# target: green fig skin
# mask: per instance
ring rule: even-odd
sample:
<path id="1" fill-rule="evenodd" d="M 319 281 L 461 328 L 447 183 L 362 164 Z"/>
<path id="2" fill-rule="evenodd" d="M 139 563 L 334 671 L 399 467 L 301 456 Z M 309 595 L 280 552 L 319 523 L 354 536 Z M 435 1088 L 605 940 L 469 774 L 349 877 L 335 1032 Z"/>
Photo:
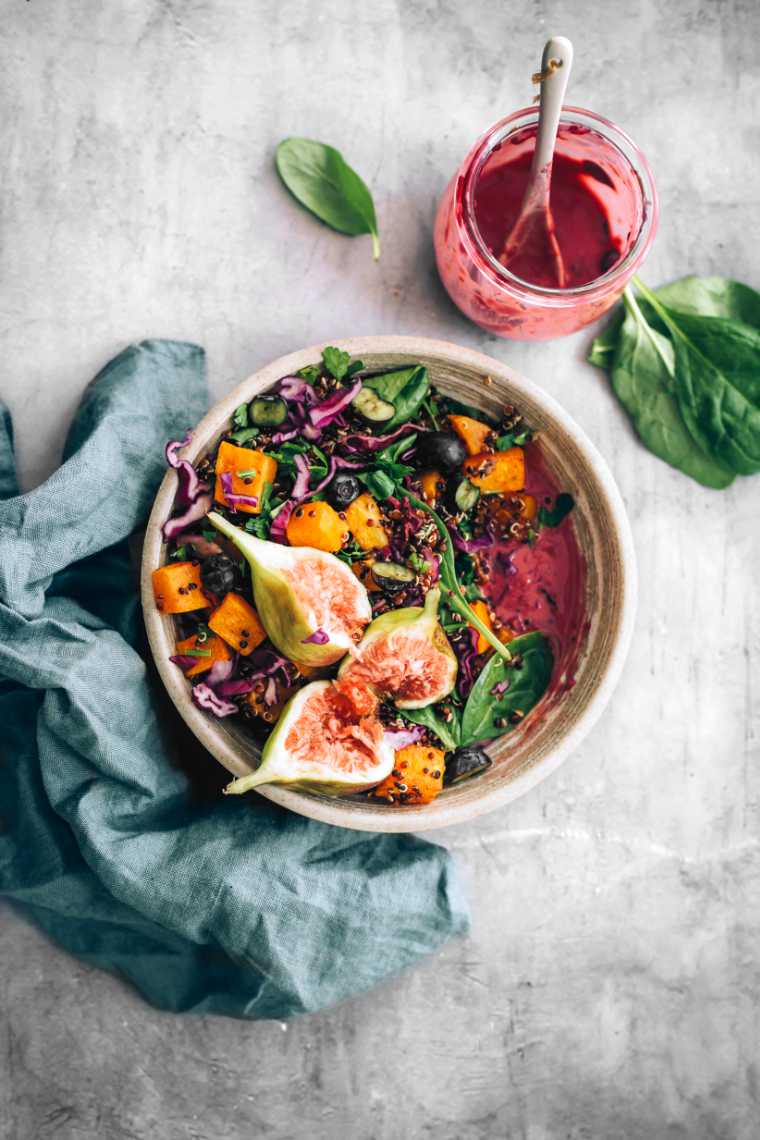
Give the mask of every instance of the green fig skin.
<path id="1" fill-rule="evenodd" d="M 285 785 L 297 789 L 332 796 L 346 795 L 367 790 L 381 782 L 389 775 L 393 767 L 395 753 L 390 744 L 381 738 L 374 765 L 368 766 L 363 773 L 346 773 L 333 769 L 316 758 L 309 765 L 297 760 L 286 750 L 285 742 L 289 732 L 297 722 L 305 704 L 312 696 L 331 687 L 332 681 L 313 681 L 297 691 L 285 706 L 263 749 L 259 766 L 252 774 L 233 780 L 224 790 L 225 794 L 240 795 L 265 784 Z"/>
<path id="2" fill-rule="evenodd" d="M 262 540 L 237 527 L 218 513 L 212 511 L 207 518 L 217 530 L 231 540 L 246 559 L 251 569 L 254 599 L 257 612 L 270 640 L 282 654 L 298 664 L 319 668 L 335 664 L 353 647 L 354 643 L 346 631 L 328 631 L 331 640 L 324 644 L 309 643 L 308 638 L 315 633 L 317 626 L 312 614 L 302 604 L 281 572 L 286 569 L 298 573 L 298 563 L 307 558 L 315 558 L 329 565 L 331 572 L 339 574 L 356 599 L 358 620 L 366 624 L 371 620 L 371 606 L 366 590 L 347 566 L 331 554 L 308 547 L 291 547 Z"/>
<path id="3" fill-rule="evenodd" d="M 394 632 L 404 626 L 414 624 L 417 631 L 422 630 L 434 648 L 447 662 L 440 685 L 422 700 L 393 700 L 397 707 L 413 709 L 425 707 L 443 699 L 452 692 L 456 683 L 458 664 L 457 658 L 438 620 L 438 609 L 441 591 L 436 588 L 426 594 L 424 607 L 408 607 L 387 612 L 371 622 L 355 651 L 355 658 L 360 662 L 363 654 L 371 644 L 382 638 L 390 638 Z M 344 658 L 339 671 L 339 677 L 344 677 L 352 667 L 354 655 Z M 377 692 L 380 697 L 388 696 L 378 688 Z"/>

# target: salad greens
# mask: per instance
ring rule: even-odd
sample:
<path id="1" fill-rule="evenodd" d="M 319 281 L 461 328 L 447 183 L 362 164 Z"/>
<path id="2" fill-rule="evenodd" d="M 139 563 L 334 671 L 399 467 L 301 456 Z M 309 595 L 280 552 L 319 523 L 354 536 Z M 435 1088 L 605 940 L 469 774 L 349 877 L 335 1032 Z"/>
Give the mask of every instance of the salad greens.
<path id="1" fill-rule="evenodd" d="M 455 704 L 447 704 L 451 715 L 449 721 L 432 705 L 417 709 L 404 709 L 402 714 L 405 719 L 415 724 L 422 725 L 435 733 L 446 751 L 456 750 L 461 745 L 461 713 Z"/>
<path id="2" fill-rule="evenodd" d="M 376 261 L 380 255 L 380 242 L 375 208 L 369 189 L 357 173 L 347 164 L 338 150 L 324 143 L 304 138 L 287 138 L 278 145 L 275 158 L 276 168 L 284 184 L 298 201 L 334 230 L 351 236 L 371 234 L 373 255 Z"/>
<path id="3" fill-rule="evenodd" d="M 760 470 L 760 294 L 743 284 L 728 279 L 688 277 L 652 292 L 634 277 L 640 296 L 638 300 L 630 287 L 625 290 L 623 309 L 592 344 L 588 361 L 609 371 L 614 391 L 626 409 L 642 441 L 656 455 L 704 485 L 718 489 L 729 486 L 736 474 L 753 474 Z"/>
<path id="4" fill-rule="evenodd" d="M 372 390 L 384 401 L 394 407 L 394 416 L 383 424 L 383 431 L 389 432 L 411 419 L 417 413 L 426 397 L 429 389 L 429 379 L 427 369 L 423 366 L 419 365 L 412 368 L 365 378 L 362 385 Z"/>
<path id="5" fill-rule="evenodd" d="M 539 631 L 532 631 L 509 642 L 513 660 L 507 662 L 497 654 L 489 659 L 475 682 L 467 700 L 462 718 L 460 746 L 465 746 L 502 735 L 522 720 L 543 695 L 550 681 L 553 665 L 553 655 L 548 639 Z"/>

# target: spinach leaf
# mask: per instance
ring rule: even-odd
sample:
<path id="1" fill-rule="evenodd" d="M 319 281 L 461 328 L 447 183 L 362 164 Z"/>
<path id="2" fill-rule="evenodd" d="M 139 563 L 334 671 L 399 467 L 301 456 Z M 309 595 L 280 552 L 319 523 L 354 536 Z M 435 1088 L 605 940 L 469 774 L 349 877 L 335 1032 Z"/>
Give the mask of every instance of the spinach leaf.
<path id="1" fill-rule="evenodd" d="M 385 448 L 375 453 L 377 461 L 384 463 L 399 463 L 401 455 L 411 448 L 416 442 L 418 433 L 414 432 L 396 441 Z"/>
<path id="2" fill-rule="evenodd" d="M 675 354 L 675 393 L 680 411 L 689 431 L 706 452 L 722 465 L 737 474 L 753 474 L 760 471 L 760 332 L 748 324 L 720 317 L 681 313 L 662 304 L 657 296 L 637 281 L 641 293 L 668 330 Z"/>
<path id="3" fill-rule="evenodd" d="M 435 733 L 446 751 L 453 751 L 459 747 L 461 735 L 461 722 L 459 710 L 453 705 L 446 706 L 451 709 L 451 719 L 447 720 L 432 704 L 418 709 L 404 709 L 400 711 L 403 718 L 415 724 L 422 725 Z"/>
<path id="4" fill-rule="evenodd" d="M 721 489 L 733 482 L 733 472 L 715 458 L 694 439 L 685 422 L 674 394 L 675 357 L 671 340 L 649 322 L 631 291 L 627 289 L 624 294 L 624 310 L 620 317 L 612 322 L 594 342 L 588 359 L 609 371 L 613 389 L 631 418 L 634 427 L 645 446 L 657 456 L 705 486 Z M 665 288 L 673 291 L 681 282 Z"/>
<path id="5" fill-rule="evenodd" d="M 357 477 L 367 488 L 370 493 L 375 499 L 384 500 L 393 495 L 396 488 L 396 484 L 389 474 L 388 474 L 380 468 L 359 473 Z"/>
<path id="6" fill-rule="evenodd" d="M 556 496 L 554 507 L 549 509 L 544 506 L 541 506 L 538 513 L 538 521 L 540 525 L 556 529 L 573 508 L 575 504 L 573 497 L 565 491 Z"/>
<path id="7" fill-rule="evenodd" d="M 230 437 L 236 444 L 243 445 L 249 442 L 259 435 L 259 429 L 254 427 L 249 427 L 238 430 L 234 432 L 230 433 Z"/>
<path id="8" fill-rule="evenodd" d="M 335 148 L 314 140 L 299 138 L 286 138 L 277 147 L 275 161 L 278 172 L 284 184 L 297 200 L 329 226 L 339 232 L 353 236 L 368 233 L 372 236 L 373 255 L 376 261 L 380 255 L 380 244 L 375 209 L 371 194 L 366 185 Z"/>
<path id="9" fill-rule="evenodd" d="M 478 677 L 468 697 L 462 719 L 461 746 L 467 746 L 479 741 L 500 736 L 514 728 L 540 700 L 549 685 L 554 663 L 553 654 L 548 640 L 542 632 L 534 631 L 512 640 L 509 644 L 513 656 L 511 662 L 505 662 L 503 658 L 496 655 L 490 658 Z M 498 691 L 506 682 L 506 689 L 502 692 Z"/>
<path id="10" fill-rule="evenodd" d="M 426 397 L 429 389 L 429 379 L 427 370 L 424 366 L 418 365 L 410 368 L 365 378 L 363 384 L 377 393 L 381 399 L 393 405 L 395 412 L 391 419 L 383 423 L 382 429 L 385 434 L 411 419 L 418 411 Z"/>

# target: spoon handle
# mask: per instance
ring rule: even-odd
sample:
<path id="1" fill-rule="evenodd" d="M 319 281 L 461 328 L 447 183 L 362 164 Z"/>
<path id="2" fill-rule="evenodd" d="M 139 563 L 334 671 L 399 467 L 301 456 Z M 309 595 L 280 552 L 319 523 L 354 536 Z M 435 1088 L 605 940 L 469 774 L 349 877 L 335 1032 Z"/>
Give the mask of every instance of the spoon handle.
<path id="1" fill-rule="evenodd" d="M 541 60 L 541 82 L 539 120 L 536 143 L 531 168 L 531 177 L 548 166 L 552 161 L 563 101 L 570 75 L 573 58 L 573 46 L 566 37 L 553 37 L 546 43 Z"/>

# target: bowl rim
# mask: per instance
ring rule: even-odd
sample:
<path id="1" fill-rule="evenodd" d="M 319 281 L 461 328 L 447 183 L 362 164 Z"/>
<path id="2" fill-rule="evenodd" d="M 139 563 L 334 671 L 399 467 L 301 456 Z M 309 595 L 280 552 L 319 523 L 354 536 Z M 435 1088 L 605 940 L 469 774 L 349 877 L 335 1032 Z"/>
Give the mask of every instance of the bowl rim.
<path id="1" fill-rule="evenodd" d="M 376 812 L 354 811 L 351 800 L 319 798 L 283 786 L 265 785 L 255 791 L 276 803 L 309 818 L 355 830 L 391 833 L 420 832 L 464 823 L 514 801 L 553 773 L 581 743 L 597 722 L 617 685 L 629 650 L 634 628 L 638 588 L 636 558 L 631 529 L 623 501 L 608 465 L 587 435 L 552 396 L 504 363 L 481 352 L 441 340 L 415 336 L 377 335 L 331 339 L 282 356 L 246 377 L 211 407 L 193 430 L 193 438 L 185 453 L 192 459 L 206 447 L 205 437 L 213 435 L 241 402 L 248 398 L 252 383 L 262 389 L 318 359 L 326 345 L 338 344 L 353 357 L 374 353 L 420 354 L 502 378 L 541 407 L 548 419 L 557 419 L 583 456 L 597 482 L 619 548 L 623 594 L 605 668 L 577 719 L 542 759 L 500 786 L 489 787 L 476 799 L 442 805 L 433 813 L 424 805 L 393 811 L 379 804 Z M 163 542 L 161 527 L 171 513 L 177 485 L 176 471 L 168 470 L 159 488 L 146 526 L 141 567 L 141 598 L 147 637 L 159 675 L 180 716 L 208 751 L 229 771 L 237 776 L 250 769 L 237 755 L 233 742 L 208 715 L 193 704 L 184 678 L 168 659 L 173 649 L 167 638 L 165 622 L 154 606 L 151 573 L 159 564 Z"/>

